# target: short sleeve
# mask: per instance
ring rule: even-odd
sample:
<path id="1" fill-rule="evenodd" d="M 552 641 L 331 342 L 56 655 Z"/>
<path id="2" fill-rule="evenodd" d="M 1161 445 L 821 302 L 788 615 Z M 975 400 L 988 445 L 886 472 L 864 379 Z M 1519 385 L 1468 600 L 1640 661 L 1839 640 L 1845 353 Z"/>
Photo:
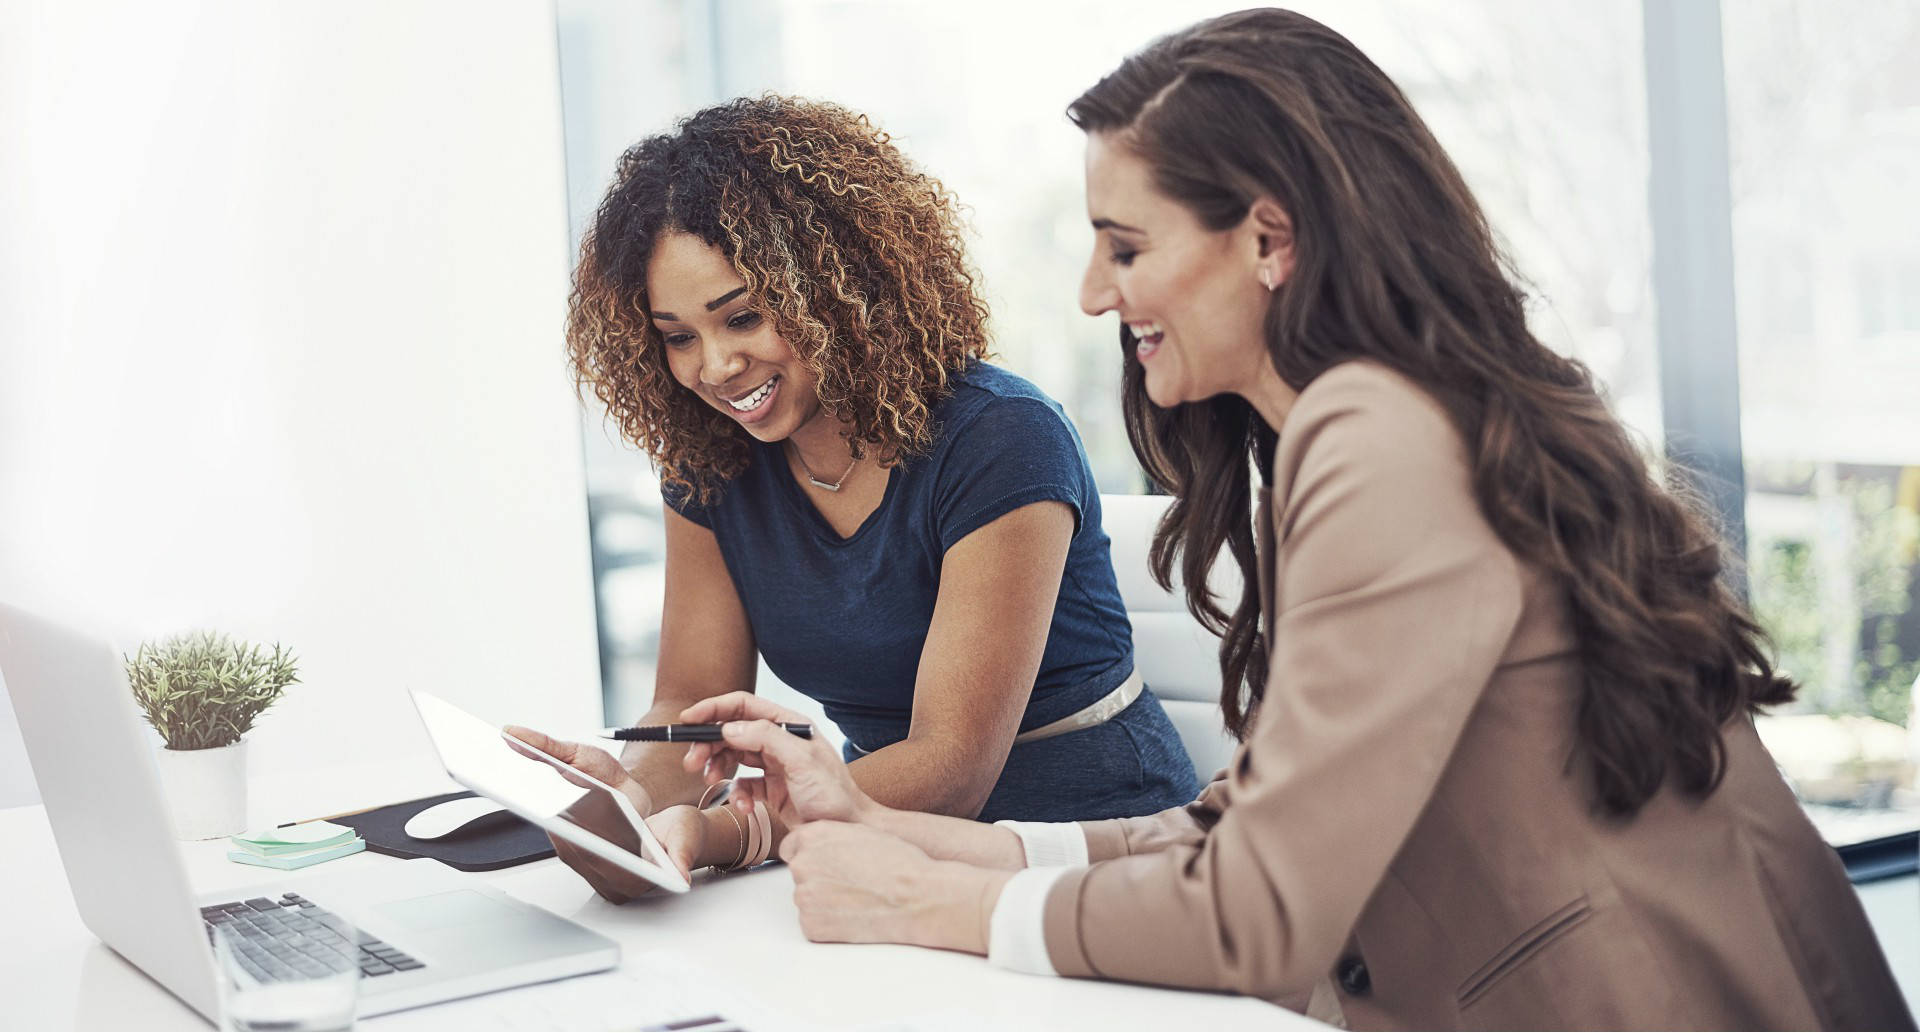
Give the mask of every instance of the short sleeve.
<path id="1" fill-rule="evenodd" d="M 995 396 L 977 412 L 951 429 L 935 465 L 934 524 L 943 552 L 981 527 L 1018 508 L 1038 501 L 1061 501 L 1073 509 L 1077 536 L 1094 484 L 1081 442 L 1063 413 L 1037 398 Z"/>
<path id="2" fill-rule="evenodd" d="M 677 513 L 704 528 L 713 529 L 711 507 L 702 505 L 695 501 L 690 487 L 672 486 L 663 480 L 660 489 L 663 503 Z"/>

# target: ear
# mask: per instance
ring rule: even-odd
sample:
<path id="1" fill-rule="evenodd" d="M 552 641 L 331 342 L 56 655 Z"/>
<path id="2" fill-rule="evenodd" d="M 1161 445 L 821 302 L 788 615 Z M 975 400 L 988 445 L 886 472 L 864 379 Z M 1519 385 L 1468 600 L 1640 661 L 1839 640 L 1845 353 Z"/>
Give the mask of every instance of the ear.
<path id="1" fill-rule="evenodd" d="M 1244 223 L 1257 243 L 1255 277 L 1275 287 L 1289 279 L 1295 267 L 1294 233 L 1291 217 L 1277 201 L 1270 197 L 1263 196 L 1255 200 L 1250 207 Z"/>

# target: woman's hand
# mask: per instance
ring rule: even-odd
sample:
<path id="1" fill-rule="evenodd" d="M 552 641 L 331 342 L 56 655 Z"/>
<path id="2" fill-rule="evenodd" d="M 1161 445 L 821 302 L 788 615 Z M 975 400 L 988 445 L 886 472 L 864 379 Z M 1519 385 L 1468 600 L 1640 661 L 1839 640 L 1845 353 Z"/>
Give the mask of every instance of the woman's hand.
<path id="1" fill-rule="evenodd" d="M 509 726 L 505 730 L 508 746 L 542 764 L 547 762 L 526 752 L 521 742 L 622 793 L 639 816 L 648 817 L 653 809 L 650 795 L 610 753 L 593 746 L 557 740 L 525 727 Z M 657 888 L 650 882 L 567 841 L 550 835 L 557 857 L 581 875 L 600 896 L 618 905 Z M 564 817 L 643 857 L 640 837 L 625 813 L 606 795 L 565 768 L 556 768 L 569 782 L 590 790 L 563 813 Z M 698 813 L 689 807 L 673 807 L 647 822 L 684 876 L 696 864 L 705 846 Z"/>
<path id="2" fill-rule="evenodd" d="M 841 756 L 820 736 L 805 740 L 776 726 L 775 722 L 807 723 L 809 719 L 747 692 L 735 692 L 701 701 L 681 713 L 683 723 L 723 723 L 724 742 L 691 744 L 684 762 L 688 771 L 704 771 L 707 783 L 716 783 L 741 764 L 764 770 L 765 779 L 739 779 L 734 782 L 734 804 L 744 807 L 761 798 L 789 830 L 811 821 L 865 821 L 881 809 L 853 780 Z"/>
<path id="3" fill-rule="evenodd" d="M 671 864 L 683 878 L 690 878 L 693 869 L 713 863 L 708 858 L 709 838 L 707 834 L 709 826 L 699 810 L 690 805 L 674 805 L 648 817 L 646 823 L 660 843 Z M 653 888 L 650 883 L 639 892 L 647 892 Z"/>
<path id="4" fill-rule="evenodd" d="M 814 941 L 900 943 L 986 954 L 990 914 L 1010 873 L 936 860 L 906 841 L 864 826 L 824 820 L 790 832 L 781 846 L 781 856 L 789 864 L 795 883 L 795 901 L 804 934 Z"/>

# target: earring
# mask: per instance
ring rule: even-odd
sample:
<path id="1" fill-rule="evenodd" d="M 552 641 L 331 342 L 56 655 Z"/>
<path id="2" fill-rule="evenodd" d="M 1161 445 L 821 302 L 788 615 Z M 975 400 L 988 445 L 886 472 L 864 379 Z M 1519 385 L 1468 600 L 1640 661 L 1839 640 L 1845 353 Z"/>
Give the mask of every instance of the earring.
<path id="1" fill-rule="evenodd" d="M 1259 274 L 1259 279 L 1263 287 L 1270 293 L 1274 290 L 1276 285 L 1273 279 L 1273 275 L 1270 269 L 1266 267 L 1261 267 Z"/>

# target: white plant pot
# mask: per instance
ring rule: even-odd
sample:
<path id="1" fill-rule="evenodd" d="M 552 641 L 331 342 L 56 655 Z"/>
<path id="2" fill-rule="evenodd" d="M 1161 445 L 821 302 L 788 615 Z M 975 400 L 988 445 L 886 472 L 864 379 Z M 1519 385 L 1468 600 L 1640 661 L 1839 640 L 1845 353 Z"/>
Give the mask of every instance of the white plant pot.
<path id="1" fill-rule="evenodd" d="M 176 836 L 182 840 L 204 840 L 220 838 L 245 831 L 247 816 L 246 769 L 246 739 L 227 746 L 200 750 L 159 749 L 156 754 Z"/>

